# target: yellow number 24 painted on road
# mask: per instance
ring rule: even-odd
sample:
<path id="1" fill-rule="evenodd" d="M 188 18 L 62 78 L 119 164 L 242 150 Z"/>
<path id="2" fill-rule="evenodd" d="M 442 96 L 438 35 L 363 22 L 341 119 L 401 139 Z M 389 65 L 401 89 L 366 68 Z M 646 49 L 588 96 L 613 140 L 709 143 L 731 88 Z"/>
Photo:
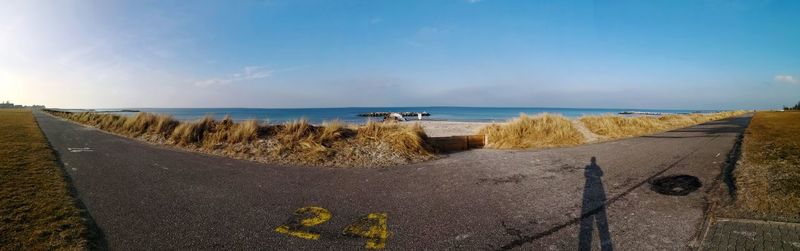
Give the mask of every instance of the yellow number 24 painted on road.
<path id="1" fill-rule="evenodd" d="M 348 226 L 344 229 L 343 234 L 353 236 L 357 236 L 367 238 L 366 248 L 371 249 L 384 249 L 388 235 L 388 231 L 386 222 L 387 220 L 387 213 L 372 213 L 353 224 Z"/>
<path id="2" fill-rule="evenodd" d="M 295 211 L 293 215 L 286 224 L 279 226 L 275 229 L 276 232 L 295 237 L 312 240 L 318 240 L 321 234 L 310 229 L 310 228 L 328 221 L 332 216 L 330 212 L 324 208 L 311 206 L 301 208 Z M 385 249 L 386 241 L 389 235 L 387 224 L 387 213 L 371 213 L 345 228 L 342 234 L 347 236 L 362 237 L 367 239 L 366 249 Z"/>

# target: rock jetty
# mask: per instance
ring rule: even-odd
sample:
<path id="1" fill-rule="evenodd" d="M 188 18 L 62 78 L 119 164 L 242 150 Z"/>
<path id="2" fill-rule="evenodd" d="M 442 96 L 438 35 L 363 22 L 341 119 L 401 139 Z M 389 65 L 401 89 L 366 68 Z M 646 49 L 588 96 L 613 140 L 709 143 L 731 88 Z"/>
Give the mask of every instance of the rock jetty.
<path id="1" fill-rule="evenodd" d="M 624 112 L 620 112 L 617 114 L 630 115 L 654 115 L 658 116 L 670 114 L 672 113 L 653 112 L 634 111 L 622 111 Z"/>
<path id="2" fill-rule="evenodd" d="M 423 116 L 430 116 L 430 113 L 426 112 L 370 112 L 366 113 L 362 113 L 358 114 L 358 116 L 363 117 L 385 117 L 391 115 L 392 113 L 396 113 L 405 116 L 409 117 L 413 116 L 417 116 L 420 114 Z"/>

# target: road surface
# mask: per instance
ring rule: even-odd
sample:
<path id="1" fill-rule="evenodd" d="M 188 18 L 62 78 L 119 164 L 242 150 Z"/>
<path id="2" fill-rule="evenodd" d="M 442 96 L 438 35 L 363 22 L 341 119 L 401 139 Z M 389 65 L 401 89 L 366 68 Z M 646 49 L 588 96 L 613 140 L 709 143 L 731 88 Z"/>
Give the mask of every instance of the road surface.
<path id="1" fill-rule="evenodd" d="M 503 151 L 483 149 L 457 153 L 430 162 L 386 168 L 358 168 L 342 169 L 269 165 L 183 151 L 124 138 L 79 125 L 42 113 L 36 113 L 37 120 L 65 166 L 79 198 L 91 214 L 108 248 L 118 250 L 173 249 L 289 249 L 356 250 L 383 244 L 386 250 L 576 250 L 580 248 L 612 247 L 618 250 L 686 250 L 695 239 L 703 221 L 707 192 L 718 179 L 727 154 L 749 122 L 749 116 L 713 122 L 661 134 L 569 148 Z M 650 191 L 649 178 L 682 173 L 698 177 L 704 186 L 686 196 L 669 196 Z M 347 227 L 371 214 L 372 218 L 363 222 L 370 238 L 342 234 Z M 303 218 L 316 217 L 318 225 L 298 228 L 297 221 Z M 293 219 L 293 213 L 303 207 L 319 207 Z M 386 240 L 381 242 L 381 217 L 386 224 Z M 276 229 L 291 222 L 288 233 Z"/>

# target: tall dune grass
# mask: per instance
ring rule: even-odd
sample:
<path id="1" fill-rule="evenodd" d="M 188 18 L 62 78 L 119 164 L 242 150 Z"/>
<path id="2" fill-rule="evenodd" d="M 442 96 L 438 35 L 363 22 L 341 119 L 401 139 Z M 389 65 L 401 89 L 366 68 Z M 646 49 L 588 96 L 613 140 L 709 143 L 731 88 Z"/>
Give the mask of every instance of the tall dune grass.
<path id="1" fill-rule="evenodd" d="M 628 117 L 612 115 L 601 115 L 599 116 L 586 116 L 579 118 L 579 121 L 588 129 L 593 133 L 608 138 L 616 138 L 634 136 L 653 133 L 667 129 L 667 123 L 669 122 L 659 120 L 659 118 L 650 116 L 632 117 Z M 673 121 L 680 123 L 677 119 Z"/>
<path id="2" fill-rule="evenodd" d="M 259 125 L 257 121 L 251 119 L 240 123 L 234 124 L 228 134 L 227 139 L 228 143 L 244 142 L 247 143 L 252 141 L 256 139 L 258 135 L 259 131 Z"/>
<path id="3" fill-rule="evenodd" d="M 51 113 L 81 123 L 93 126 L 103 130 L 134 137 L 147 134 L 158 134 L 166 137 L 173 133 L 173 130 L 178 126 L 179 122 L 168 115 L 159 115 L 147 113 L 140 113 L 135 116 L 127 117 L 117 115 L 87 112 L 76 113 L 49 111 Z"/>
<path id="4" fill-rule="evenodd" d="M 206 135 L 210 133 L 211 130 L 215 129 L 216 125 L 212 117 L 206 116 L 198 121 L 183 123 L 179 123 L 173 131 L 171 135 L 170 140 L 180 145 L 185 145 L 195 143 L 201 143 Z M 210 143 L 216 143 L 214 142 L 207 142 Z"/>
<path id="5" fill-rule="evenodd" d="M 314 126 L 302 119 L 276 126 L 272 137 L 276 143 L 274 147 L 270 149 L 270 153 L 275 157 L 288 160 L 316 164 L 331 162 L 335 165 L 360 164 L 369 164 L 368 159 L 392 159 L 395 164 L 422 159 L 426 159 L 432 156 L 432 150 L 425 141 L 426 136 L 419 125 L 408 126 L 395 123 L 381 123 L 371 122 L 361 126 L 347 126 L 339 121 L 326 122 L 321 126 Z"/>
<path id="6" fill-rule="evenodd" d="M 656 133 L 694 125 L 711 121 L 744 114 L 746 111 L 730 111 L 707 114 L 691 114 L 687 115 L 679 114 L 659 116 L 647 116 L 627 117 L 616 115 L 584 116 L 578 119 L 582 124 L 593 133 L 603 137 L 612 139 L 637 136 Z"/>
<path id="7" fill-rule="evenodd" d="M 281 124 L 259 124 L 255 119 L 236 123 L 229 116 L 217 122 L 210 116 L 192 122 L 180 122 L 167 115 L 141 113 L 128 117 L 110 114 L 85 112 L 75 113 L 49 111 L 53 114 L 115 133 L 154 142 L 175 145 L 196 150 L 270 162 L 331 166 L 376 165 L 402 164 L 431 158 L 433 151 L 427 142 L 427 137 L 421 126 L 371 122 L 361 126 L 347 125 L 339 121 L 329 121 L 318 127 L 303 119 Z M 486 148 L 507 149 L 570 146 L 582 144 L 598 136 L 602 139 L 614 139 L 656 133 L 743 114 L 744 110 L 706 114 L 626 117 L 614 115 L 585 116 L 573 121 L 560 115 L 544 114 L 529 116 L 524 114 L 505 123 L 486 126 L 479 131 L 488 137 Z"/>
<path id="8" fill-rule="evenodd" d="M 156 117 L 155 123 L 149 128 L 149 133 L 153 133 L 165 137 L 169 137 L 174 130 L 180 123 L 172 118 L 172 116 L 166 115 L 160 115 Z"/>
<path id="9" fill-rule="evenodd" d="M 542 147 L 570 146 L 582 144 L 595 137 L 592 133 L 596 135 L 601 139 L 615 139 L 657 133 L 739 115 L 746 113 L 745 111 L 730 111 L 707 114 L 678 114 L 659 116 L 648 116 L 628 117 L 616 115 L 583 116 L 576 121 L 572 121 L 559 115 L 543 114 L 532 116 L 522 114 L 517 118 L 502 124 L 492 124 L 481 129 L 480 134 L 487 135 L 488 140 L 486 148 L 507 149 L 537 148 Z M 588 130 L 586 138 L 581 130 Z M 580 125 L 587 129 L 579 129 Z"/>
<path id="10" fill-rule="evenodd" d="M 86 112 L 76 113 L 48 111 L 53 114 L 81 123 L 93 126 L 103 130 L 152 142 L 174 145 L 200 151 L 250 159 L 291 164 L 333 166 L 347 166 L 360 165 L 375 166 L 407 163 L 427 159 L 433 156 L 432 151 L 425 140 L 427 136 L 419 125 L 408 126 L 395 123 L 378 123 L 372 122 L 362 126 L 346 125 L 340 121 L 325 122 L 322 126 L 316 126 L 303 119 L 278 125 L 260 124 L 253 119 L 236 123 L 229 116 L 216 122 L 210 115 L 196 121 L 180 122 L 167 115 L 141 113 L 128 117 L 111 114 Z"/>
<path id="11" fill-rule="evenodd" d="M 157 120 L 155 115 L 148 113 L 138 113 L 135 117 L 131 118 L 127 118 L 122 125 L 125 131 L 132 134 L 136 136 L 149 132 L 149 128 L 155 124 Z"/>
<path id="12" fill-rule="evenodd" d="M 415 155 L 430 155 L 431 149 L 425 142 L 427 136 L 422 127 L 418 124 L 414 124 L 410 126 L 403 125 L 396 123 L 388 123 L 370 122 L 363 126 L 359 127 L 356 132 L 357 136 L 356 139 L 364 142 L 373 141 L 385 142 L 394 152 L 412 156 Z"/>
<path id="13" fill-rule="evenodd" d="M 581 133 L 575 128 L 570 120 L 560 115 L 556 115 L 544 113 L 534 116 L 529 116 L 523 113 L 517 118 L 502 124 L 493 124 L 479 130 L 481 134 L 487 135 L 488 143 L 485 147 L 490 148 L 502 149 L 523 148 L 543 147 L 566 146 L 577 145 L 583 143 L 584 139 Z"/>

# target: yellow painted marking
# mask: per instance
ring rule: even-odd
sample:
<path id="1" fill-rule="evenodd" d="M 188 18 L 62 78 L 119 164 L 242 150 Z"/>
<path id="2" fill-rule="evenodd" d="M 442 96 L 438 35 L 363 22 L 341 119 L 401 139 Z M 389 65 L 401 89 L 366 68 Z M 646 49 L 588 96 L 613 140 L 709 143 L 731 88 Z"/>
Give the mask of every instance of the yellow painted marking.
<path id="1" fill-rule="evenodd" d="M 386 241 L 389 235 L 387 224 L 387 219 L 388 217 L 386 213 L 371 213 L 357 222 L 346 227 L 343 231 L 345 235 L 357 236 L 362 237 L 367 239 L 366 248 L 369 249 L 385 249 Z"/>
<path id="2" fill-rule="evenodd" d="M 275 229 L 276 232 L 295 237 L 312 240 L 316 240 L 320 238 L 320 234 L 307 230 L 300 230 L 306 227 L 306 229 L 323 223 L 329 220 L 332 216 L 330 212 L 323 208 L 310 206 L 312 207 L 304 207 L 295 211 L 292 218 L 286 224 L 279 226 Z M 311 217 L 306 217 L 307 215 L 311 215 Z"/>

